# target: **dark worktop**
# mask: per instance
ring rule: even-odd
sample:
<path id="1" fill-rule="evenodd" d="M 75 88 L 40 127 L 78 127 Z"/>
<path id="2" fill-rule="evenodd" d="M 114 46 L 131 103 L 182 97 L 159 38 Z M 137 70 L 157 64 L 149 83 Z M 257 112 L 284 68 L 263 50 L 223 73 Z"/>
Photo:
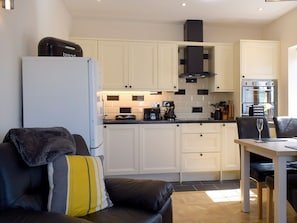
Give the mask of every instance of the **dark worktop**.
<path id="1" fill-rule="evenodd" d="M 237 121 L 233 120 L 222 120 L 204 119 L 197 119 L 193 120 L 181 119 L 176 119 L 175 121 L 161 120 L 150 120 L 152 121 L 146 120 L 119 120 L 109 119 L 105 119 L 104 121 L 103 119 L 103 124 L 172 124 L 179 123 L 177 124 L 188 123 L 234 123 Z"/>

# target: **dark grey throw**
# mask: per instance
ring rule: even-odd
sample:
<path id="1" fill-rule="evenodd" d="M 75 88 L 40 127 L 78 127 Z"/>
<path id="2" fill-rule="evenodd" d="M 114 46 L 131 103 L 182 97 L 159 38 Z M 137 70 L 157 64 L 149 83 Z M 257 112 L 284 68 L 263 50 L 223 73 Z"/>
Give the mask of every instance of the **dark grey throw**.
<path id="1" fill-rule="evenodd" d="M 14 144 L 24 161 L 30 166 L 37 166 L 46 164 L 52 161 L 56 158 L 62 155 L 69 154 L 75 154 L 76 150 L 75 140 L 68 130 L 62 127 L 54 127 L 50 128 L 22 128 L 10 129 L 4 138 L 3 142 L 10 142 Z"/>

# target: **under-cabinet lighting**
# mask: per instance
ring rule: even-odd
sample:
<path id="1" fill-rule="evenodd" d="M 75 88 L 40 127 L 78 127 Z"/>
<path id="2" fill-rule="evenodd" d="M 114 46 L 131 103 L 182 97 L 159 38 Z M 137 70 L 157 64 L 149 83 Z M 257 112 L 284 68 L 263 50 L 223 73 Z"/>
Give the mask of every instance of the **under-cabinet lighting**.
<path id="1" fill-rule="evenodd" d="M 2 7 L 7 10 L 11 10 L 14 9 L 14 0 L 2 0 Z"/>

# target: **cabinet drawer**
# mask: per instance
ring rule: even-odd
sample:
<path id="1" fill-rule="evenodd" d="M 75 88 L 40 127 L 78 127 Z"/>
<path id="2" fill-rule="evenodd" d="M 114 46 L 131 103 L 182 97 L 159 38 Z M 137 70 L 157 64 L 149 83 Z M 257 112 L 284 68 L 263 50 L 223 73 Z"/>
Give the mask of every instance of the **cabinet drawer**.
<path id="1" fill-rule="evenodd" d="M 216 133 L 202 133 L 198 134 L 194 133 L 189 133 L 185 134 L 182 134 L 182 152 L 219 152 L 220 150 L 220 134 Z"/>
<path id="2" fill-rule="evenodd" d="M 218 153 L 186 153 L 188 154 L 183 154 L 182 159 L 182 171 L 185 172 L 195 171 L 199 172 L 212 171 L 219 171 L 220 169 L 220 154 Z"/>
<path id="3" fill-rule="evenodd" d="M 182 133 L 202 133 L 219 132 L 220 130 L 221 124 L 217 123 L 199 123 L 195 124 L 182 124 Z"/>

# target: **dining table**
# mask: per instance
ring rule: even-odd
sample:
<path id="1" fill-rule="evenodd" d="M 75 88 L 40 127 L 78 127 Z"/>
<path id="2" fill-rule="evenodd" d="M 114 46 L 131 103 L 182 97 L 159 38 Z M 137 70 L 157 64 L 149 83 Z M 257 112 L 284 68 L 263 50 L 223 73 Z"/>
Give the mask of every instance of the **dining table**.
<path id="1" fill-rule="evenodd" d="M 241 174 L 240 187 L 241 194 L 242 212 L 250 212 L 250 178 L 249 180 L 250 172 L 250 153 L 258 154 L 272 159 L 274 166 L 274 223 L 287 223 L 287 162 L 290 161 L 297 160 L 297 138 L 269 138 L 264 140 L 261 142 L 257 142 L 257 139 L 235 139 L 234 142 L 240 145 L 240 155 L 241 163 L 240 170 Z"/>

